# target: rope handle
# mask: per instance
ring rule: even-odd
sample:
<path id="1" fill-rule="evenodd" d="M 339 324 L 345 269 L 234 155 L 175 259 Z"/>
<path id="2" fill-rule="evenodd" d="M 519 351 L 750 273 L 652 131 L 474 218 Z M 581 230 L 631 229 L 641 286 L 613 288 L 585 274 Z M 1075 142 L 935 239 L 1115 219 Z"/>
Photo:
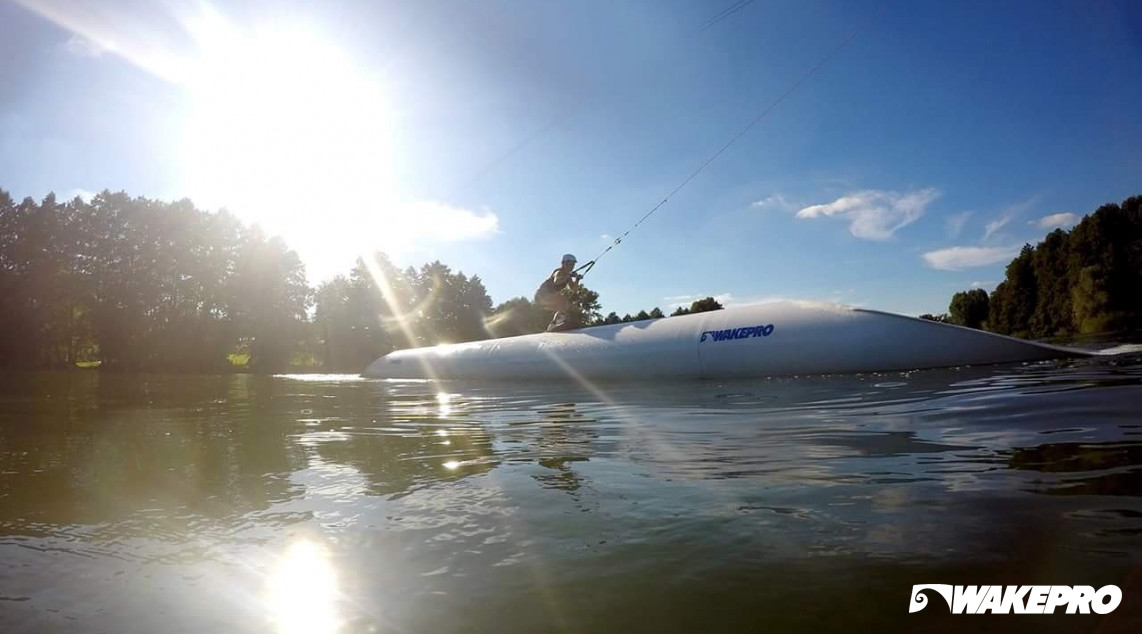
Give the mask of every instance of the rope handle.
<path id="1" fill-rule="evenodd" d="M 596 261 L 595 260 L 591 260 L 573 271 L 573 274 L 579 274 L 580 278 L 584 277 L 591 269 L 595 265 Z M 580 270 L 582 273 L 580 274 Z"/>

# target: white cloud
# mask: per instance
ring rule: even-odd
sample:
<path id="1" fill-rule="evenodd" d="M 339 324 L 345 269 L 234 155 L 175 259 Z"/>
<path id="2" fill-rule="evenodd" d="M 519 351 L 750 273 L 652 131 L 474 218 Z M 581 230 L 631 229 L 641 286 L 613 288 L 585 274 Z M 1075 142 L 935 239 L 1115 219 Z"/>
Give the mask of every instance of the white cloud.
<path id="1" fill-rule="evenodd" d="M 417 201 L 406 206 L 400 215 L 416 222 L 405 222 L 400 225 L 400 239 L 409 242 L 457 242 L 482 239 L 492 236 L 499 231 L 499 220 L 496 214 L 486 210 L 482 214 L 475 211 L 435 201 Z"/>
<path id="2" fill-rule="evenodd" d="M 791 209 L 795 206 L 786 200 L 781 194 L 775 194 L 763 199 L 753 202 L 750 206 L 757 209 L 768 210 L 787 210 Z"/>
<path id="3" fill-rule="evenodd" d="M 975 289 L 984 289 L 990 292 L 999 283 L 994 281 L 974 281 L 970 283 L 970 288 Z"/>
<path id="4" fill-rule="evenodd" d="M 970 216 L 973 212 L 965 211 L 950 216 L 946 219 L 947 227 L 947 234 L 949 239 L 953 239 L 958 237 Z"/>
<path id="5" fill-rule="evenodd" d="M 935 250 L 922 254 L 929 267 L 941 270 L 956 271 L 969 268 L 989 265 L 1009 260 L 1019 253 L 1021 246 L 992 247 L 958 246 Z"/>
<path id="6" fill-rule="evenodd" d="M 1066 227 L 1073 225 L 1078 221 L 1078 217 L 1075 213 L 1065 212 L 1045 216 L 1035 221 L 1031 221 L 1028 223 L 1043 229 L 1050 229 Z"/>
<path id="7" fill-rule="evenodd" d="M 604 242 L 608 243 L 612 243 L 614 241 L 614 237 L 609 234 L 605 233 L 600 236 L 600 239 Z"/>
<path id="8" fill-rule="evenodd" d="M 805 219 L 823 216 L 840 216 L 850 221 L 849 231 L 854 237 L 871 240 L 887 240 L 899 229 L 917 220 L 924 212 L 927 206 L 939 196 L 938 190 L 929 188 L 906 193 L 881 190 L 864 190 L 841 197 L 831 203 L 810 206 L 799 210 L 796 217 Z"/>

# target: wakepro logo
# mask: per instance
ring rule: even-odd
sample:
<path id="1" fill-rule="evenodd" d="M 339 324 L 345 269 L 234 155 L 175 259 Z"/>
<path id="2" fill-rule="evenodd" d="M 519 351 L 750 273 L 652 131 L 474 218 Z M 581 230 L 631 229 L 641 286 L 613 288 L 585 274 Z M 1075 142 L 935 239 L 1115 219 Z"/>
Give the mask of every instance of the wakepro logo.
<path id="1" fill-rule="evenodd" d="M 743 339 L 751 337 L 767 337 L 774 331 L 774 324 L 767 324 L 769 325 L 760 326 L 737 328 L 713 331 L 704 331 L 701 335 L 700 342 L 705 342 L 708 338 L 712 338 L 715 342 L 727 340 Z"/>
<path id="2" fill-rule="evenodd" d="M 957 586 L 941 584 L 922 584 L 913 586 L 909 608 L 910 613 L 918 612 L 927 606 L 928 598 L 922 591 L 931 589 L 944 599 L 952 614 L 1054 614 L 1056 609 L 1065 607 L 1065 614 L 1108 614 L 1119 606 L 1123 594 L 1117 585 L 1108 585 L 1098 589 L 1088 586 Z"/>

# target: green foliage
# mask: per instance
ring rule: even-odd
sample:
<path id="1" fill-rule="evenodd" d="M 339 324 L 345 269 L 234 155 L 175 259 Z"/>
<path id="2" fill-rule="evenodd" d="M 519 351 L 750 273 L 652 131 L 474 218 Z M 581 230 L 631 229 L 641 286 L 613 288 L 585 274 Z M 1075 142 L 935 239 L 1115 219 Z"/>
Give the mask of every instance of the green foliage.
<path id="1" fill-rule="evenodd" d="M 576 288 L 568 288 L 563 291 L 569 297 L 571 304 L 569 320 L 573 326 L 592 325 L 601 320 L 601 306 L 598 300 L 599 294 L 583 285 L 579 284 Z"/>
<path id="2" fill-rule="evenodd" d="M 1121 205 L 1109 204 L 1102 206 L 1069 231 L 1055 230 L 1036 246 L 1025 245 L 1020 254 L 1007 266 L 1005 279 L 991 294 L 986 328 L 999 333 L 1038 338 L 1079 333 L 1089 333 L 1136 327 L 1142 322 L 1142 239 L 1142 197 L 1136 196 L 1124 201 Z"/>
<path id="3" fill-rule="evenodd" d="M 489 336 L 484 327 L 485 316 L 491 311 L 492 301 L 478 276 L 467 277 L 461 272 L 453 273 L 450 268 L 437 261 L 425 265 L 418 271 L 406 270 L 404 282 L 411 291 L 411 304 L 416 307 L 417 318 L 413 336 L 416 345 L 435 345 L 441 343 L 452 343 L 483 339 Z"/>
<path id="4" fill-rule="evenodd" d="M 374 359 L 394 349 L 472 340 L 530 332 L 538 321 L 529 302 L 522 297 L 504 304 L 492 316 L 492 301 L 478 276 L 467 277 L 436 260 L 419 268 L 397 269 L 383 253 L 358 261 L 349 278 L 338 276 L 317 289 L 314 319 L 318 342 L 316 354 L 325 369 L 358 372 Z"/>
<path id="5" fill-rule="evenodd" d="M 315 309 L 313 321 L 316 343 L 314 352 L 326 370 L 351 372 L 358 371 L 374 359 L 392 350 L 399 342 L 400 331 L 391 327 L 398 322 L 396 315 L 407 313 L 410 291 L 404 283 L 403 276 L 384 255 L 378 254 L 370 258 L 371 267 L 387 282 L 391 280 L 390 291 L 399 294 L 394 307 L 387 305 L 364 260 L 359 259 L 348 277 L 338 276 L 320 286 L 315 293 Z"/>
<path id="6" fill-rule="evenodd" d="M 948 323 L 979 329 L 983 327 L 989 313 L 989 300 L 987 292 L 982 289 L 973 289 L 968 291 L 957 292 L 952 298 L 949 308 L 949 314 L 945 317 Z"/>
<path id="7" fill-rule="evenodd" d="M 1030 316 L 1029 330 L 1037 336 L 1051 336 L 1065 334 L 1072 330 L 1073 308 L 1070 286 L 1071 280 L 1068 274 L 1069 258 L 1067 233 L 1061 230 L 1054 230 L 1034 250 L 1031 263 L 1036 285 L 1036 305 Z"/>
<path id="8" fill-rule="evenodd" d="M 516 297 L 496 306 L 486 324 L 489 334 L 494 337 L 505 337 L 536 333 L 545 331 L 552 318 L 551 313 L 536 305 L 524 297 Z"/>
<path id="9" fill-rule="evenodd" d="M 677 308 L 670 316 L 676 316 L 688 314 L 720 310 L 724 308 L 714 297 L 707 297 L 702 299 L 692 302 L 689 308 L 681 307 Z"/>
<path id="10" fill-rule="evenodd" d="M 248 230 L 227 213 L 210 214 L 196 209 L 188 200 L 166 203 L 104 191 L 88 203 L 79 198 L 61 204 L 50 194 L 39 205 L 29 198 L 16 206 L 5 192 L 0 194 L 0 289 L 7 301 L 0 318 L 0 363 L 17 367 L 73 367 L 78 363 L 99 361 L 102 368 L 133 370 L 214 371 L 231 367 L 226 355 L 241 347 L 249 353 L 251 366 L 268 372 L 285 366 L 293 351 L 295 334 L 305 321 L 309 291 L 299 259 L 278 240 L 267 240 L 256 230 Z"/>
<path id="11" fill-rule="evenodd" d="M 920 319 L 942 323 L 951 323 L 950 320 L 949 315 L 945 313 L 935 314 L 926 313 L 919 315 Z"/>
<path id="12" fill-rule="evenodd" d="M 602 321 L 600 325 L 610 325 L 620 323 L 622 323 L 622 318 L 619 317 L 616 312 L 611 311 Z"/>
<path id="13" fill-rule="evenodd" d="M 266 239 L 257 228 L 246 233 L 239 249 L 234 275 L 230 282 L 232 289 L 230 308 L 240 339 L 248 350 L 250 369 L 261 372 L 277 372 L 287 368 L 302 336 L 311 292 L 306 282 L 304 268 L 296 254 L 288 249 L 279 238 Z"/>
<path id="14" fill-rule="evenodd" d="M 634 316 L 627 314 L 621 318 L 614 312 L 608 314 L 606 318 L 599 319 L 594 325 L 605 325 L 619 323 L 627 323 L 661 318 L 666 317 L 660 308 L 656 307 L 649 311 L 641 310 Z"/>

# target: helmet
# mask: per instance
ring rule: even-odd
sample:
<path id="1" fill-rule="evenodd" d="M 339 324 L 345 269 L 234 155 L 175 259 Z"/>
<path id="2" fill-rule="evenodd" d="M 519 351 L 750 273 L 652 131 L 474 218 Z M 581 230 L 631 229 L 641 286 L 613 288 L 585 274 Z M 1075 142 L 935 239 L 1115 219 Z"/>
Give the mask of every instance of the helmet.
<path id="1" fill-rule="evenodd" d="M 561 262 L 564 263 L 569 262 L 576 263 L 577 261 L 576 257 L 572 254 L 568 253 L 562 256 Z"/>

